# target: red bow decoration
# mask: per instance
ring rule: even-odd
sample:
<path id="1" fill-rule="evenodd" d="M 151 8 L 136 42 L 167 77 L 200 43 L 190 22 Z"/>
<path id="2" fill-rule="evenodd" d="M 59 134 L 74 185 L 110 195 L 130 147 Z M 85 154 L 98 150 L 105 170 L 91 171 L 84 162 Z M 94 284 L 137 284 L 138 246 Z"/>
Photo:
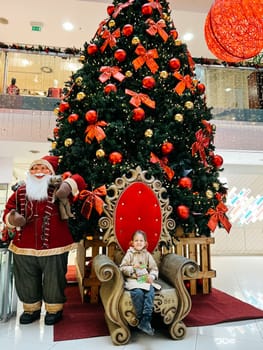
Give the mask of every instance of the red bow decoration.
<path id="1" fill-rule="evenodd" d="M 136 49 L 135 52 L 135 53 L 140 56 L 138 57 L 132 61 L 134 67 L 136 71 L 137 70 L 145 63 L 151 71 L 153 73 L 154 73 L 158 70 L 159 66 L 158 65 L 155 61 L 154 59 L 159 58 L 157 49 L 152 49 L 147 51 L 143 46 L 144 45 L 139 44 Z"/>
<path id="2" fill-rule="evenodd" d="M 168 161 L 166 157 L 162 158 L 164 159 L 159 159 L 152 151 L 150 157 L 150 162 L 154 164 L 159 163 L 162 169 L 163 169 L 167 176 L 170 181 L 171 181 L 174 176 L 174 171 L 168 166 L 167 165 Z"/>
<path id="3" fill-rule="evenodd" d="M 104 121 L 98 121 L 97 123 L 89 125 L 84 132 L 87 133 L 85 138 L 85 142 L 90 143 L 91 143 L 94 138 L 99 142 L 103 140 L 106 136 L 105 132 L 104 131 L 101 127 L 103 126 L 107 126 L 108 124 Z"/>
<path id="4" fill-rule="evenodd" d="M 159 0 L 147 0 L 151 3 L 150 5 L 153 9 L 157 9 L 159 12 L 161 16 L 162 14 L 162 6 L 159 2 Z"/>
<path id="5" fill-rule="evenodd" d="M 184 92 L 185 88 L 192 90 L 195 88 L 193 84 L 192 77 L 191 79 L 190 75 L 182 76 L 179 72 L 175 71 L 173 75 L 176 79 L 180 80 L 178 84 L 176 85 L 175 89 L 174 89 L 177 94 L 180 95 Z"/>
<path id="6" fill-rule="evenodd" d="M 219 221 L 227 231 L 229 233 L 230 230 L 232 226 L 231 224 L 225 215 L 228 209 L 227 208 L 222 201 L 216 207 L 216 209 L 211 209 L 213 208 L 208 209 L 206 215 L 210 215 L 211 216 L 207 224 L 213 233 L 216 228 L 218 224 Z"/>
<path id="7" fill-rule="evenodd" d="M 99 27 L 92 39 L 94 39 L 96 35 L 100 36 L 100 35 L 103 30 L 104 25 L 108 22 L 107 21 L 106 19 L 104 20 L 101 22 L 100 21 Z"/>
<path id="8" fill-rule="evenodd" d="M 149 28 L 147 29 L 146 30 L 147 33 L 153 36 L 157 33 L 159 34 L 164 41 L 165 42 L 166 42 L 169 36 L 163 28 L 166 28 L 166 25 L 164 21 L 163 20 L 159 20 L 157 23 L 152 20 L 153 19 L 149 19 L 145 22 L 148 24 L 149 24 Z"/>
<path id="9" fill-rule="evenodd" d="M 112 67 L 108 66 L 102 66 L 99 71 L 103 73 L 99 76 L 99 80 L 103 83 L 108 80 L 109 80 L 111 76 L 117 80 L 121 82 L 125 79 L 125 75 L 124 75 L 119 71 L 121 70 L 119 67 L 115 66 Z"/>
<path id="10" fill-rule="evenodd" d="M 201 121 L 204 126 L 205 126 L 205 130 L 208 136 L 211 136 L 213 133 L 213 131 L 211 123 L 210 124 L 207 120 L 203 120 Z"/>
<path id="11" fill-rule="evenodd" d="M 118 16 L 122 9 L 123 9 L 130 6 L 134 1 L 135 0 L 129 0 L 125 3 L 119 4 L 117 5 L 115 10 L 112 15 L 113 18 L 116 18 Z"/>
<path id="12" fill-rule="evenodd" d="M 146 94 L 141 93 L 137 93 L 131 90 L 127 89 L 125 89 L 125 93 L 133 97 L 129 101 L 133 106 L 138 107 L 143 103 L 149 107 L 154 109 L 155 107 L 155 101 L 150 99 L 148 95 Z"/>
<path id="13" fill-rule="evenodd" d="M 191 71 L 193 71 L 195 67 L 195 63 L 189 51 L 187 49 L 187 52 L 188 62 L 191 69 Z"/>
<path id="14" fill-rule="evenodd" d="M 92 191 L 84 190 L 80 192 L 79 197 L 80 200 L 86 200 L 83 204 L 81 209 L 81 213 L 85 218 L 89 219 L 93 208 L 97 211 L 99 215 L 101 215 L 103 211 L 104 201 L 99 197 L 104 196 L 107 194 L 106 187 L 107 186 L 103 185 Z"/>
<path id="15" fill-rule="evenodd" d="M 202 129 L 200 129 L 195 133 L 196 139 L 197 141 L 193 143 L 192 148 L 192 157 L 198 150 L 200 157 L 206 167 L 207 164 L 206 159 L 205 148 L 207 148 L 209 144 L 210 140 L 210 138 L 204 135 Z"/>
<path id="16" fill-rule="evenodd" d="M 107 46 L 108 46 L 109 44 L 112 49 L 115 45 L 116 47 L 116 38 L 119 38 L 121 35 L 120 29 L 118 27 L 112 34 L 110 31 L 106 30 L 103 32 L 102 37 L 105 40 L 103 44 L 100 49 L 101 52 L 103 53 Z"/>

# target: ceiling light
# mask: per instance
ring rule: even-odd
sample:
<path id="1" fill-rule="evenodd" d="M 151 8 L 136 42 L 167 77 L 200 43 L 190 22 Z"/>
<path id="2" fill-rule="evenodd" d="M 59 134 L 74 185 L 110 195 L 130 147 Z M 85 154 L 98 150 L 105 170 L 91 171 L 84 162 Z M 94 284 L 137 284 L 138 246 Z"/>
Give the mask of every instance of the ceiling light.
<path id="1" fill-rule="evenodd" d="M 185 33 L 183 36 L 183 40 L 186 41 L 191 41 L 194 37 L 193 33 Z"/>
<path id="2" fill-rule="evenodd" d="M 69 22 L 66 22 L 62 24 L 64 30 L 68 31 L 72 31 L 74 29 L 74 25 L 73 24 Z"/>

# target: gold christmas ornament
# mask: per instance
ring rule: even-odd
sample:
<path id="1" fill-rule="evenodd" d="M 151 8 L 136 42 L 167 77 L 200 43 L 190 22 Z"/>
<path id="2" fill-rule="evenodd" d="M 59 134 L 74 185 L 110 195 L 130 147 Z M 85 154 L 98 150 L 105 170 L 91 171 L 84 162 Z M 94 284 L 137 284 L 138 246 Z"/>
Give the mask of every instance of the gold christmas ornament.
<path id="1" fill-rule="evenodd" d="M 185 108 L 189 109 L 193 109 L 194 107 L 194 105 L 192 101 L 186 101 L 184 105 L 185 107 Z"/>
<path id="2" fill-rule="evenodd" d="M 212 199 L 214 196 L 214 195 L 213 191 L 209 190 L 206 191 L 206 196 L 208 199 Z"/>
<path id="3" fill-rule="evenodd" d="M 160 77 L 163 79 L 167 79 L 169 74 L 168 73 L 167 71 L 161 71 L 160 73 Z"/>
<path id="4" fill-rule="evenodd" d="M 145 137 L 151 138 L 153 135 L 153 130 L 152 129 L 148 129 L 146 130 L 144 136 L 145 134 Z"/>
<path id="5" fill-rule="evenodd" d="M 109 28 L 111 28 L 115 26 L 116 24 L 115 20 L 110 20 L 108 23 Z"/>
<path id="6" fill-rule="evenodd" d="M 174 41 L 176 47 L 177 46 L 181 46 L 182 45 L 182 41 L 177 39 Z"/>
<path id="7" fill-rule="evenodd" d="M 128 70 L 128 71 L 125 72 L 125 76 L 128 78 L 129 78 L 133 76 L 133 73 L 132 72 Z"/>
<path id="8" fill-rule="evenodd" d="M 75 83 L 79 86 L 81 86 L 83 81 L 83 78 L 79 76 L 79 78 L 78 76 L 75 80 Z"/>
<path id="9" fill-rule="evenodd" d="M 163 13 L 162 16 L 163 20 L 168 20 L 169 17 L 167 13 Z"/>
<path id="10" fill-rule="evenodd" d="M 54 114 L 57 115 L 59 114 L 59 108 L 58 107 L 54 109 Z"/>
<path id="11" fill-rule="evenodd" d="M 96 152 L 96 156 L 97 158 L 101 158 L 105 157 L 105 151 L 102 149 L 98 149 Z"/>
<path id="12" fill-rule="evenodd" d="M 64 143 L 65 147 L 69 147 L 73 144 L 73 140 L 70 138 L 66 138 L 68 139 L 65 139 Z"/>
<path id="13" fill-rule="evenodd" d="M 215 182 L 213 183 L 213 187 L 214 187 L 216 191 L 218 191 L 220 186 L 219 183 Z"/>
<path id="14" fill-rule="evenodd" d="M 57 145 L 57 142 L 55 141 L 54 140 L 51 144 L 51 148 L 54 149 L 56 149 Z"/>
<path id="15" fill-rule="evenodd" d="M 84 57 L 86 56 L 82 55 L 79 57 L 79 60 L 80 62 L 84 62 L 86 58 Z"/>
<path id="16" fill-rule="evenodd" d="M 136 45 L 140 43 L 140 41 L 139 37 L 133 37 L 132 40 L 132 45 Z"/>
<path id="17" fill-rule="evenodd" d="M 86 96 L 87 95 L 83 92 L 79 92 L 76 97 L 78 101 L 79 101 L 83 100 Z"/>
<path id="18" fill-rule="evenodd" d="M 179 122 L 183 122 L 184 118 L 184 116 L 182 114 L 179 113 L 175 114 L 174 119 L 174 120 Z"/>

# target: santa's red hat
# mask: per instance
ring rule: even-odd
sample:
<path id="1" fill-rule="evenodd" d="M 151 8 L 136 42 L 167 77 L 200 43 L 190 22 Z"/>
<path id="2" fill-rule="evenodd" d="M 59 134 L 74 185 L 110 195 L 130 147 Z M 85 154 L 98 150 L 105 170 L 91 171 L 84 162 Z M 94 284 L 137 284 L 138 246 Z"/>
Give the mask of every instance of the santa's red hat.
<path id="1" fill-rule="evenodd" d="M 34 160 L 31 164 L 29 169 L 31 170 L 34 165 L 45 165 L 50 171 L 52 175 L 56 175 L 55 174 L 58 168 L 59 161 L 59 157 L 55 156 L 48 155 L 46 156 L 45 156 L 40 159 Z"/>

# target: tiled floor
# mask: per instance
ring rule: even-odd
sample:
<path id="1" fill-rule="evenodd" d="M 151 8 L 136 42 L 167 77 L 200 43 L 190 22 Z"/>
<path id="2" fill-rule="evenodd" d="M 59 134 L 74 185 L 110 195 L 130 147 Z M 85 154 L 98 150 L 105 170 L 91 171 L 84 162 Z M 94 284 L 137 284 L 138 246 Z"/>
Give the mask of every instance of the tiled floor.
<path id="1" fill-rule="evenodd" d="M 181 350 L 222 350 L 263 350 L 263 319 L 221 324 L 214 326 L 194 328 L 189 328 L 185 339 L 180 341 L 176 341 L 166 338 L 161 334 L 157 333 L 154 337 L 150 337 L 137 333 L 134 334 L 129 344 L 117 347 L 112 345 L 110 337 L 102 337 L 60 342 L 53 342 L 53 331 L 52 327 L 43 325 L 43 315 L 40 321 L 26 326 L 21 326 L 18 321 L 18 317 L 13 317 L 7 323 L 0 323 L 0 341 L 1 349 L 12 350 L 16 349 L 23 350 L 29 350 L 33 349 L 42 350 L 71 350 L 75 349 L 82 350 L 92 349 L 96 347 L 100 349 L 160 350 L 164 346 L 166 350 L 172 349 Z M 212 259 L 212 266 L 217 272 L 217 276 L 213 282 L 213 286 L 257 307 L 263 309 L 263 256 L 253 257 L 223 257 L 214 256 Z M 19 303 L 18 308 L 18 316 L 19 316 L 21 306 Z"/>

